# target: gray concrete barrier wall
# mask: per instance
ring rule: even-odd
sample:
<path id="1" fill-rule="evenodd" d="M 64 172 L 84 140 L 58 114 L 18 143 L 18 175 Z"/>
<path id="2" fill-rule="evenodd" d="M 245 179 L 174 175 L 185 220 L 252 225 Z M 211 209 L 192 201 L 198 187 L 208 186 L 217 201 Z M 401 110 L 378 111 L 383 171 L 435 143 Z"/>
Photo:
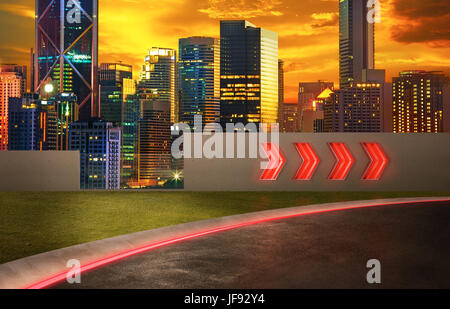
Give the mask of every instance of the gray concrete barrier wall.
<path id="1" fill-rule="evenodd" d="M 4 151 L 0 153 L 0 191 L 76 191 L 80 189 L 80 176 L 79 151 L 66 151 L 62 152 L 54 151 Z"/>
<path id="2" fill-rule="evenodd" d="M 438 134 L 400 134 L 378 133 L 353 134 L 349 133 L 339 134 L 314 134 L 289 133 L 280 135 L 280 149 L 286 159 L 286 164 L 282 169 L 277 180 L 269 181 L 259 180 L 262 173 L 260 166 L 261 159 L 193 159 L 185 159 L 185 189 L 191 191 L 346 191 L 450 191 L 450 134 L 446 133 Z M 367 180 L 361 180 L 370 160 L 360 143 L 378 143 L 386 154 L 389 160 L 388 164 L 379 181 Z M 341 181 L 328 179 L 336 161 L 328 143 L 334 143 L 344 142 L 355 160 L 346 180 Z M 295 147 L 294 143 L 310 143 L 321 161 L 311 181 L 295 180 L 295 176 L 303 161 Z M 221 138 L 226 139 L 224 134 Z"/>

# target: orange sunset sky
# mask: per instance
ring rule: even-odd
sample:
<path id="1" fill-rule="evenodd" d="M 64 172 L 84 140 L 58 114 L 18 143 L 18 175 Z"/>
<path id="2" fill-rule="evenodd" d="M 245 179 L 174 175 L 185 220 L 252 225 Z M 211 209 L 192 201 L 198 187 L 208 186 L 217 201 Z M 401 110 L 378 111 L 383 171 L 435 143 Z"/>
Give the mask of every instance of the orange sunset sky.
<path id="1" fill-rule="evenodd" d="M 192 36 L 219 36 L 219 19 L 246 19 L 259 26 L 279 33 L 279 57 L 285 60 L 285 90 L 286 102 L 297 102 L 298 81 L 315 81 L 319 79 L 333 81 L 338 84 L 338 0 L 100 0 L 100 62 L 109 62 L 120 61 L 134 65 L 135 74 L 139 71 L 147 49 L 152 46 L 178 48 L 178 38 Z M 448 0 L 381 0 L 381 23 L 376 25 L 376 68 L 387 70 L 388 81 L 400 71 L 408 69 L 442 70 L 450 75 L 450 4 Z M 29 50 L 34 44 L 34 0 L 0 0 L 0 63 L 10 63 L 29 64 Z"/>

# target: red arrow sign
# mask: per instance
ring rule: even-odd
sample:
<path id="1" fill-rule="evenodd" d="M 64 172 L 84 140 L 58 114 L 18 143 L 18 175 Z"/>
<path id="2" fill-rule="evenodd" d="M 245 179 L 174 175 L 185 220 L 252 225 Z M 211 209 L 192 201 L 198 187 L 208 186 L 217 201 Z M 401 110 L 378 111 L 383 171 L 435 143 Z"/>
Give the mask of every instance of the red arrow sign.
<path id="1" fill-rule="evenodd" d="M 362 177 L 363 180 L 379 180 L 385 168 L 389 161 L 386 155 L 383 151 L 378 143 L 361 143 L 366 153 L 369 157 L 371 161 Z"/>
<path id="2" fill-rule="evenodd" d="M 299 153 L 303 160 L 302 164 L 296 175 L 295 179 L 300 180 L 311 180 L 312 177 L 319 164 L 320 160 L 309 143 L 296 143 L 296 147 Z"/>
<path id="3" fill-rule="evenodd" d="M 328 143 L 336 159 L 336 163 L 329 177 L 330 180 L 345 180 L 351 168 L 354 163 L 354 159 L 347 148 L 344 143 Z"/>
<path id="4" fill-rule="evenodd" d="M 276 145 L 272 143 L 265 143 L 261 145 L 269 158 L 269 162 L 268 165 L 261 176 L 261 180 L 276 180 L 280 172 L 286 161 L 284 157 Z"/>

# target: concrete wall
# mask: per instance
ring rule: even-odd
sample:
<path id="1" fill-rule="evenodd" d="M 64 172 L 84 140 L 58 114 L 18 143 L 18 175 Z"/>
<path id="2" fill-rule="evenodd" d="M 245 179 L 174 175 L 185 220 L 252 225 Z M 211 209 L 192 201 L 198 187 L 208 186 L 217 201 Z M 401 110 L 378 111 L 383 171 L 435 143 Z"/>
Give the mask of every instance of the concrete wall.
<path id="1" fill-rule="evenodd" d="M 400 191 L 450 191 L 450 134 L 445 133 L 437 134 L 392 134 L 388 133 L 354 134 L 347 133 L 337 134 L 316 134 L 289 133 L 280 135 L 280 148 L 287 161 L 276 181 L 261 181 L 260 177 L 262 173 L 260 166 L 261 159 L 185 159 L 185 189 L 195 191 L 211 191 L 215 190 L 226 191 Z M 360 143 L 363 142 L 378 142 L 390 160 L 380 180 L 376 181 L 360 180 L 370 161 Z M 327 144 L 331 142 L 344 142 L 356 160 L 346 181 L 327 180 L 329 175 L 335 164 L 335 157 Z M 321 161 L 311 181 L 301 181 L 293 179 L 302 162 L 294 144 L 302 142 L 311 144 Z"/>
<path id="2" fill-rule="evenodd" d="M 80 176 L 79 151 L 66 151 L 62 152 L 52 151 L 45 151 L 41 152 L 35 151 L 4 151 L 0 153 L 0 191 L 75 191 L 80 189 Z"/>

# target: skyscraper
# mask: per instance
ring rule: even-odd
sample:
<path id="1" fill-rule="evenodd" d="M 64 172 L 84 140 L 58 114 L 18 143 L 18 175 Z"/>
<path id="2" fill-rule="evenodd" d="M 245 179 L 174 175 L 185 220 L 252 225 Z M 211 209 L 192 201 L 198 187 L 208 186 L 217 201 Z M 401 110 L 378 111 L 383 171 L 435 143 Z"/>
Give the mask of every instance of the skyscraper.
<path id="1" fill-rule="evenodd" d="M 25 77 L 22 71 L 18 68 L 24 68 L 19 66 L 11 65 L 0 65 L 0 151 L 4 151 L 7 150 L 8 144 L 8 110 L 9 98 L 20 98 L 24 94 L 26 87 L 26 69 L 25 72 Z"/>
<path id="2" fill-rule="evenodd" d="M 35 84 L 34 91 L 39 91 L 46 83 L 53 83 L 59 93 L 75 93 L 80 107 L 80 118 L 87 119 L 98 114 L 97 82 L 98 36 L 98 0 L 86 0 L 82 1 L 72 0 L 36 0 L 36 40 L 34 68 Z"/>
<path id="3" fill-rule="evenodd" d="M 139 120 L 138 163 L 138 186 L 143 187 L 155 186 L 168 179 L 170 175 L 171 163 L 171 142 L 170 119 L 170 106 L 165 102 L 158 101 L 158 99 L 141 99 L 141 119 Z"/>
<path id="4" fill-rule="evenodd" d="M 374 40 L 374 24 L 369 22 L 367 16 L 371 8 L 367 7 L 368 0 L 339 0 L 339 42 L 340 64 L 340 88 L 349 87 L 352 82 L 363 82 L 363 69 L 374 69 L 374 51 L 375 47 Z"/>
<path id="5" fill-rule="evenodd" d="M 447 77 L 441 72 L 411 71 L 404 71 L 399 74 L 399 77 L 394 77 L 392 86 L 393 96 L 393 129 L 395 133 L 427 133 L 444 132 L 444 110 L 450 108 L 450 106 L 445 106 L 444 99 L 444 91 L 448 86 L 449 82 Z"/>
<path id="6" fill-rule="evenodd" d="M 283 117 L 284 96 L 284 62 L 281 58 L 278 61 L 278 122 L 280 125 L 280 131 L 281 129 L 281 125 Z"/>
<path id="7" fill-rule="evenodd" d="M 8 119 L 9 123 L 9 127 L 8 150 L 20 150 L 24 151 L 43 150 L 56 150 L 56 143 L 57 127 L 56 114 L 54 102 L 49 102 L 44 100 L 40 100 L 38 95 L 27 93 L 21 98 L 9 98 L 9 115 Z"/>
<path id="8" fill-rule="evenodd" d="M 331 100 L 325 100 L 324 104 L 324 132 L 383 132 L 382 94 L 382 84 L 370 83 L 364 83 L 362 84 L 351 84 L 350 87 L 338 90 L 331 94 Z"/>
<path id="9" fill-rule="evenodd" d="M 101 63 L 99 74 L 100 94 L 100 114 L 102 119 L 108 122 L 112 122 L 114 126 L 120 126 L 122 122 L 124 104 L 126 96 L 131 93 L 127 93 L 128 88 L 124 86 L 124 80 L 132 81 L 132 66 L 130 65 L 119 63 Z"/>
<path id="10" fill-rule="evenodd" d="M 121 129 L 113 127 L 112 123 L 106 122 L 99 119 L 92 119 L 86 122 L 80 121 L 71 123 L 69 130 L 69 145 L 70 150 L 76 150 L 80 151 L 80 189 L 98 189 L 115 190 L 120 189 L 120 153 Z"/>
<path id="11" fill-rule="evenodd" d="M 176 79 L 176 51 L 172 49 L 153 47 L 148 52 L 148 54 L 145 58 L 145 64 L 143 65 L 143 69 L 140 75 L 140 80 L 138 86 L 138 94 L 141 99 L 156 99 L 160 102 L 169 105 L 171 123 L 178 122 L 177 92 Z"/>
<path id="12" fill-rule="evenodd" d="M 180 121 L 187 124 L 194 129 L 194 115 L 202 115 L 203 122 L 202 127 L 208 123 L 217 123 L 220 119 L 220 49 L 219 40 L 215 38 L 203 37 L 192 37 L 179 39 L 179 72 L 178 76 L 179 82 Z"/>
<path id="13" fill-rule="evenodd" d="M 259 28 L 245 20 L 233 20 L 229 21 L 221 21 L 220 26 L 221 62 L 221 122 L 224 127 L 228 123 L 264 123 L 269 124 L 278 122 L 279 87 L 278 82 L 279 71 L 278 60 L 278 34 L 265 29 Z"/>

